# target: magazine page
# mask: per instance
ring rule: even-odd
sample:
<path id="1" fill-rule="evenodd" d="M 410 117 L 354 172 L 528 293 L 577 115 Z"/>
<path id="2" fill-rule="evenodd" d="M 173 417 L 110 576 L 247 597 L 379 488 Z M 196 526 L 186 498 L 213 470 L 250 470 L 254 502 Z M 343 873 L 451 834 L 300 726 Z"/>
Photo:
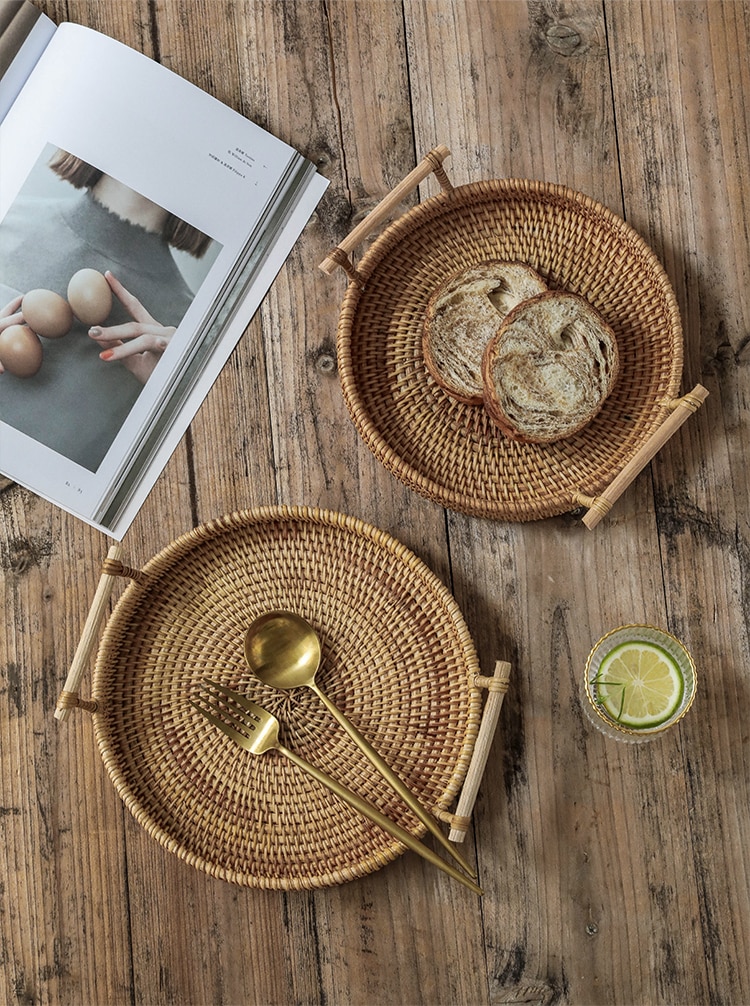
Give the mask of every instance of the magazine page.
<path id="1" fill-rule="evenodd" d="M 327 184 L 297 152 L 212 97 L 141 54 L 87 28 L 61 24 L 0 128 L 0 445 L 0 471 L 116 537 L 120 538 L 261 300 Z"/>
<path id="2" fill-rule="evenodd" d="M 118 540 L 133 520 L 148 491 L 178 444 L 187 426 L 203 400 L 291 250 L 294 243 L 309 219 L 328 183 L 314 171 L 303 196 L 292 204 L 283 229 L 277 234 L 268 254 L 253 261 L 251 286 L 237 289 L 239 296 L 225 304 L 218 320 L 217 331 L 221 341 L 212 352 L 210 361 L 195 371 L 195 379 L 175 388 L 177 394 L 184 393 L 175 404 L 179 407 L 169 427 L 161 432 L 157 425 L 154 430 L 158 437 L 150 442 L 145 437 L 141 449 L 146 453 L 136 460 L 130 476 L 141 478 L 140 484 L 134 487 L 126 479 L 104 498 L 101 507 L 94 513 L 95 526 L 105 525 Z M 211 351 L 211 343 L 207 342 L 206 349 Z M 144 467 L 137 467 L 140 460 Z"/>
<path id="3" fill-rule="evenodd" d="M 2 121 L 56 30 L 56 24 L 28 0 L 0 0 L 0 121 Z"/>

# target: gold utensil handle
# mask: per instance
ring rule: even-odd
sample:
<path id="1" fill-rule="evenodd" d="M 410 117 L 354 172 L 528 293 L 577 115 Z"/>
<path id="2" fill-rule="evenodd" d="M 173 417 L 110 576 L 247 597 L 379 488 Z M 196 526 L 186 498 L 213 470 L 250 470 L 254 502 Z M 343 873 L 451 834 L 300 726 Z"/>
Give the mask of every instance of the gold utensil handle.
<path id="1" fill-rule="evenodd" d="M 687 394 L 672 402 L 673 411 L 646 441 L 633 457 L 599 496 L 592 498 L 579 495 L 576 501 L 590 507 L 582 519 L 583 525 L 592 530 L 609 511 L 613 505 L 640 472 L 654 457 L 667 441 L 704 402 L 709 393 L 706 388 L 698 384 Z"/>
<path id="2" fill-rule="evenodd" d="M 472 756 L 454 816 L 458 823 L 454 823 L 449 834 L 450 841 L 460 842 L 464 840 L 479 788 L 487 762 L 504 698 L 507 692 L 511 665 L 504 661 L 496 661 L 493 678 L 479 678 L 476 683 L 488 688 L 488 694 Z"/>
<path id="3" fill-rule="evenodd" d="M 315 691 L 330 712 L 368 759 L 388 782 L 394 790 L 447 851 L 471 876 L 476 877 L 476 871 L 454 847 L 444 833 L 439 823 L 429 811 L 421 805 L 416 797 L 399 777 L 349 720 L 321 690 L 314 686 Z"/>
<path id="4" fill-rule="evenodd" d="M 328 788 L 355 809 L 401 842 L 406 846 L 477 894 L 482 895 L 483 891 L 480 887 L 450 864 L 446 862 L 402 827 L 382 814 L 379 810 L 363 798 L 289 749 L 278 743 L 277 749 L 302 769 Z"/>

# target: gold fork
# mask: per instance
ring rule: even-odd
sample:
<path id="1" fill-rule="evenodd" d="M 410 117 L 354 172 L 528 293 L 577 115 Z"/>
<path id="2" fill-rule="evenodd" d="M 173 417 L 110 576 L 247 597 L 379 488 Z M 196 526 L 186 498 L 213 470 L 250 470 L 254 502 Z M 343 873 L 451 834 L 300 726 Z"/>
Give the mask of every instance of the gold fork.
<path id="1" fill-rule="evenodd" d="M 243 695 L 217 682 L 203 681 L 204 694 L 198 699 L 190 699 L 191 704 L 209 721 L 242 748 L 256 755 L 275 749 L 377 825 L 434 865 L 479 895 L 484 894 L 480 887 L 395 822 L 386 817 L 372 804 L 282 744 L 279 739 L 279 721 L 269 712 Z"/>

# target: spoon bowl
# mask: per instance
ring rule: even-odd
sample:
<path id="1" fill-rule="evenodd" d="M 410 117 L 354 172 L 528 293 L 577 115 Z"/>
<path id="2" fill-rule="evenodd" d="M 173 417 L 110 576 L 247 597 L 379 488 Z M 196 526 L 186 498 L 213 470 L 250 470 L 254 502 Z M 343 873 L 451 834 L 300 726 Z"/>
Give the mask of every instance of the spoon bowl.
<path id="1" fill-rule="evenodd" d="M 257 618 L 249 627 L 245 636 L 244 650 L 246 662 L 255 675 L 263 682 L 275 688 L 287 690 L 303 686 L 312 687 L 321 661 L 321 647 L 317 633 L 307 621 L 293 612 L 271 611 Z"/>
<path id="2" fill-rule="evenodd" d="M 313 690 L 331 714 L 368 759 L 428 829 L 450 853 L 474 878 L 476 873 L 445 836 L 434 816 L 420 804 L 416 797 L 367 740 L 316 684 L 315 677 L 320 665 L 322 652 L 319 638 L 313 626 L 294 612 L 276 610 L 266 613 L 254 620 L 246 631 L 244 649 L 246 662 L 258 679 L 269 686 L 284 690 L 305 686 Z"/>

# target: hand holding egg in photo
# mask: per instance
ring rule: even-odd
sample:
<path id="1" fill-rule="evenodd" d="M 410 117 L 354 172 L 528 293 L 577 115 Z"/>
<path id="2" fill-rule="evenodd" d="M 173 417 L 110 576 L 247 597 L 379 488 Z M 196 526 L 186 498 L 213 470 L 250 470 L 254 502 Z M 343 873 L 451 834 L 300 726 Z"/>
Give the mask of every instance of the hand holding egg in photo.
<path id="1" fill-rule="evenodd" d="M 71 329 L 73 322 L 73 313 L 67 301 L 54 291 L 40 288 L 28 291 L 21 300 L 21 312 L 24 323 L 12 325 L 0 332 L 0 367 L 15 376 L 25 378 L 31 377 L 38 373 L 43 361 L 43 350 L 40 335 L 50 339 L 56 339 L 65 336 Z"/>
<path id="2" fill-rule="evenodd" d="M 112 307 L 112 291 L 103 274 L 92 268 L 84 268 L 75 273 L 68 284 L 67 293 L 68 302 L 75 316 L 83 323 L 87 325 L 101 325 L 108 317 Z"/>
<path id="3" fill-rule="evenodd" d="M 76 272 L 68 284 L 67 299 L 51 290 L 39 288 L 28 291 L 21 300 L 21 312 L 23 323 L 12 325 L 0 332 L 0 373 L 4 370 L 18 377 L 32 377 L 39 371 L 43 360 L 43 348 L 39 336 L 50 339 L 61 338 L 69 332 L 76 318 L 85 325 L 100 325 L 109 317 L 113 300 L 111 289 L 103 274 L 92 268 L 85 268 Z"/>

